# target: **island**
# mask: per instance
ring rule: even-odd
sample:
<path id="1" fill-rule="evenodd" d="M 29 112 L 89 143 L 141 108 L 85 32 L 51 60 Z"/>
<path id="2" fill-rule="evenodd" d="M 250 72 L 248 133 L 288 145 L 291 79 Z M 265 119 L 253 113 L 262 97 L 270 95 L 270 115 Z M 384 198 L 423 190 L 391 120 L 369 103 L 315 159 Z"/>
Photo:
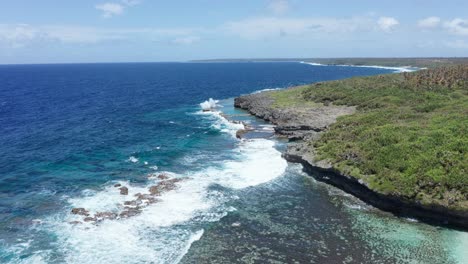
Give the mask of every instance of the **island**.
<path id="1" fill-rule="evenodd" d="M 335 186 L 378 208 L 400 216 L 416 218 L 430 223 L 468 230 L 468 65 L 456 63 L 448 66 L 444 65 L 414 72 L 407 72 L 316 83 L 282 90 L 261 92 L 236 98 L 234 105 L 274 124 L 276 134 L 289 140 L 288 147 L 283 155 L 288 161 L 300 163 L 309 174 L 319 180 Z"/>

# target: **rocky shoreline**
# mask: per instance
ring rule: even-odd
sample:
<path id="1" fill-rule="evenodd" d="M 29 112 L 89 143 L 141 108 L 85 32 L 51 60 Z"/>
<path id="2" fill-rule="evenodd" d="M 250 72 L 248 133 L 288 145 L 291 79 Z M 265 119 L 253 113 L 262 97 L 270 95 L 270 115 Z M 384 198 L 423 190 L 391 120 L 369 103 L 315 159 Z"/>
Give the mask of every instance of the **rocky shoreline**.
<path id="1" fill-rule="evenodd" d="M 464 230 L 468 230 L 468 211 L 454 211 L 439 205 L 424 205 L 406 198 L 377 192 L 369 188 L 364 182 L 349 175 L 344 175 L 334 168 L 332 164 L 325 161 L 316 161 L 313 146 L 309 143 L 319 139 L 321 134 L 340 116 L 352 114 L 356 108 L 347 106 L 321 105 L 312 106 L 302 105 L 283 107 L 275 106 L 275 101 L 268 91 L 237 97 L 234 102 L 235 107 L 246 110 L 251 114 L 275 125 L 275 131 L 277 135 L 288 139 L 289 143 L 283 157 L 290 162 L 301 163 L 308 174 L 318 180 L 335 186 L 371 205 L 382 210 L 390 212 L 398 216 L 414 218 L 430 224 L 447 226 Z"/>

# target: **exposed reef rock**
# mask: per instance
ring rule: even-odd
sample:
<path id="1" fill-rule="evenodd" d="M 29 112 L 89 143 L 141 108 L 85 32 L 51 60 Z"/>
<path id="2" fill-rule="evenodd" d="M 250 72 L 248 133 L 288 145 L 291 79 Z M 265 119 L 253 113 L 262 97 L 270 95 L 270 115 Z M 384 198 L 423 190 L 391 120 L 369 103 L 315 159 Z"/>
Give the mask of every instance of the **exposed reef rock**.
<path id="1" fill-rule="evenodd" d="M 87 209 L 81 208 L 74 208 L 71 210 L 72 214 L 87 216 L 89 216 L 89 211 L 85 210 Z"/>
<path id="2" fill-rule="evenodd" d="M 178 187 L 177 183 L 183 180 L 182 178 L 172 178 L 165 174 L 160 174 L 154 178 L 159 180 L 158 184 L 148 187 L 148 193 L 138 193 L 134 195 L 135 199 L 125 201 L 118 207 L 123 208 L 117 212 L 111 211 L 97 212 L 93 215 L 86 208 L 73 208 L 71 211 L 72 214 L 81 216 L 83 217 L 82 221 L 75 220 L 68 223 L 74 225 L 86 222 L 97 224 L 101 221 L 127 218 L 135 216 L 140 214 L 144 208 L 150 205 L 161 201 L 161 199 L 155 198 L 165 193 L 177 189 Z M 117 187 L 121 195 L 128 195 L 129 191 L 129 188 L 124 186 L 122 188 L 120 183 L 113 186 Z"/>
<path id="3" fill-rule="evenodd" d="M 126 187 L 121 187 L 122 188 L 119 188 L 121 196 L 122 195 L 128 195 L 128 188 Z"/>

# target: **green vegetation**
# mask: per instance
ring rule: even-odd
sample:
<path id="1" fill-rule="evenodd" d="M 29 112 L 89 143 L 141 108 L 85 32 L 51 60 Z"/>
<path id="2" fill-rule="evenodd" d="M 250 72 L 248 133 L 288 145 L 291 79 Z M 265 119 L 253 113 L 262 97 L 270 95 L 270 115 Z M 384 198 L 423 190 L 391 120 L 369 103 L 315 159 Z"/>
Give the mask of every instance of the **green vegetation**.
<path id="1" fill-rule="evenodd" d="M 309 88 L 306 84 L 305 86 L 294 87 L 294 89 L 289 89 L 278 91 L 273 91 L 269 93 L 269 96 L 274 99 L 273 107 L 278 108 L 294 106 L 294 107 L 309 106 L 315 106 L 319 104 L 309 100 L 305 100 L 301 94 L 301 92 Z"/>
<path id="2" fill-rule="evenodd" d="M 353 176 L 364 181 L 373 189 L 381 193 L 390 194 L 417 200 L 423 204 L 438 204 L 455 209 L 468 210 L 468 65 L 451 66 L 411 73 L 384 75 L 371 77 L 362 77 L 316 84 L 285 91 L 283 96 L 276 94 L 273 98 L 281 98 L 278 102 L 279 106 L 288 104 L 286 98 L 300 98 L 300 101 L 328 104 L 357 106 L 357 113 L 342 117 L 326 131 L 318 141 L 306 143 L 317 150 L 317 160 L 325 159 L 331 162 L 336 169 L 345 174 Z"/>

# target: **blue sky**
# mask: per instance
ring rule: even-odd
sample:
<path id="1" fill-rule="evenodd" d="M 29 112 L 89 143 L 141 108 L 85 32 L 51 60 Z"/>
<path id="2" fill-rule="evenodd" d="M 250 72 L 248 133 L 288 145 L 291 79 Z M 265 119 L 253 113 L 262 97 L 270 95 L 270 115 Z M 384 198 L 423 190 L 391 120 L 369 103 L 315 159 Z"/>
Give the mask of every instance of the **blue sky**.
<path id="1" fill-rule="evenodd" d="M 348 1 L 328 0 L 253 0 L 249 1 L 205 0 L 82 0 L 78 1 L 44 0 L 5 0 L 0 2 L 0 64 L 13 63 L 109 62 L 145 61 L 182 61 L 196 59 L 223 58 L 350 57 L 401 57 L 424 56 L 468 56 L 468 0 L 455 0 L 438 1 L 426 0 L 389 1 L 363 0 Z"/>

